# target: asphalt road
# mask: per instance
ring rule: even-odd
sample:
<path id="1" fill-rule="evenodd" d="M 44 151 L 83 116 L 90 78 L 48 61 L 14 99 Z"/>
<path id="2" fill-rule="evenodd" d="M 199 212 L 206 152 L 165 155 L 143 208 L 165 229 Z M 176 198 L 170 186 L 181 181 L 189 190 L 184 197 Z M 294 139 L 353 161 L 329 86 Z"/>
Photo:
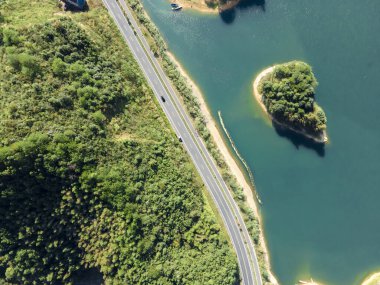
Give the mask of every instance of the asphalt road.
<path id="1" fill-rule="evenodd" d="M 164 112 L 178 136 L 182 138 L 183 144 L 190 155 L 194 163 L 213 199 L 219 211 L 236 252 L 241 276 L 243 284 L 250 285 L 262 285 L 262 283 L 257 260 L 253 245 L 243 220 L 236 204 L 227 186 L 221 176 L 214 161 L 194 128 L 189 117 L 181 105 L 177 96 L 168 79 L 150 50 L 146 41 L 124 1 L 122 0 L 119 3 L 115 0 L 102 0 L 116 24 L 147 79 Z M 124 16 L 123 9 L 129 19 Z M 169 8 L 167 12 L 171 12 Z M 165 102 L 161 99 L 164 98 Z"/>

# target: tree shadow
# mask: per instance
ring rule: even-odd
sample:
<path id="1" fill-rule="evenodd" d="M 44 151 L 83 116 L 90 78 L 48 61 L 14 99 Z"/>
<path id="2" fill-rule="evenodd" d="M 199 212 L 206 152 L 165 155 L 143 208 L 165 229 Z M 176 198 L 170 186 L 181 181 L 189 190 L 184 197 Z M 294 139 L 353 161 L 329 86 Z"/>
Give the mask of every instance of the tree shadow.
<path id="1" fill-rule="evenodd" d="M 86 1 L 83 7 L 83 8 L 76 7 L 76 6 L 71 4 L 68 2 L 64 2 L 64 9 L 65 11 L 69 11 L 74 13 L 78 13 L 87 12 L 89 11 L 89 7 L 87 1 Z"/>
<path id="2" fill-rule="evenodd" d="M 236 15 L 235 7 L 231 9 L 225 10 L 220 12 L 220 16 L 223 22 L 227 24 L 230 24 L 234 22 Z"/>
<path id="3" fill-rule="evenodd" d="M 265 0 L 240 0 L 240 1 L 236 7 L 236 8 L 241 9 L 246 9 L 252 7 L 261 8 L 265 13 Z"/>
<path id="4" fill-rule="evenodd" d="M 271 122 L 275 130 L 279 136 L 284 137 L 291 141 L 296 148 L 297 150 L 301 146 L 305 147 L 306 148 L 314 150 L 320 157 L 324 157 L 325 155 L 325 144 L 323 143 L 318 143 L 300 134 L 294 132 L 275 123 L 275 122 Z"/>
<path id="5" fill-rule="evenodd" d="M 104 284 L 103 276 L 97 268 L 93 268 L 87 269 L 82 268 L 73 274 L 73 284 L 76 285 L 100 285 Z"/>
<path id="6" fill-rule="evenodd" d="M 220 16 L 223 22 L 227 24 L 229 24 L 233 23 L 236 17 L 236 10 L 243 10 L 251 8 L 255 8 L 253 9 L 259 8 L 263 11 L 265 12 L 265 0 L 240 0 L 237 5 L 236 5 L 231 8 L 224 10 L 220 12 Z"/>

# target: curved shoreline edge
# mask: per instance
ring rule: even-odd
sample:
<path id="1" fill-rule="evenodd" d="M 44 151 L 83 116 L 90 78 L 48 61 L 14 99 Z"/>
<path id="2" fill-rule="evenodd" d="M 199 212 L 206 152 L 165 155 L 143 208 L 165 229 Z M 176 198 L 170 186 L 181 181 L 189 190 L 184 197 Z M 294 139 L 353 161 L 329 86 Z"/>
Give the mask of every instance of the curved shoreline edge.
<path id="1" fill-rule="evenodd" d="M 255 191 L 247 181 L 242 171 L 226 144 L 227 143 L 223 138 L 211 113 L 200 89 L 194 82 L 173 54 L 168 51 L 166 52 L 170 59 L 176 66 L 181 75 L 185 78 L 191 89 L 193 94 L 198 100 L 202 114 L 205 118 L 207 128 L 210 132 L 210 134 L 222 155 L 224 160 L 230 169 L 232 174 L 235 176 L 239 184 L 242 188 L 248 205 L 253 211 L 259 222 L 260 233 L 259 237 L 262 248 L 265 261 L 265 265 L 268 271 L 269 279 L 273 285 L 277 285 L 279 284 L 271 269 L 269 254 L 264 236 L 262 221 L 254 195 Z"/>
<path id="2" fill-rule="evenodd" d="M 176 2 L 182 6 L 184 8 L 190 9 L 195 11 L 207 14 L 218 14 L 219 12 L 218 8 L 217 7 L 215 8 L 208 7 L 204 2 L 199 2 L 195 1 L 195 2 L 187 0 L 177 0 Z"/>
<path id="3" fill-rule="evenodd" d="M 253 91 L 255 98 L 257 101 L 259 105 L 265 114 L 269 115 L 265 106 L 263 102 L 262 101 L 262 95 L 258 92 L 258 88 L 259 84 L 263 77 L 272 72 L 276 66 L 276 65 L 265 69 L 259 73 L 258 77 L 257 75 L 253 83 Z"/>
<path id="4" fill-rule="evenodd" d="M 366 278 L 361 284 L 362 285 L 369 285 L 380 284 L 380 272 L 375 272 L 377 273 L 373 273 L 367 277 Z M 375 283 L 376 282 L 378 283 Z"/>
<path id="5" fill-rule="evenodd" d="M 239 4 L 240 0 L 230 1 L 222 5 L 217 5 L 214 7 L 207 6 L 207 4 L 202 0 L 176 0 L 176 2 L 182 6 L 184 8 L 190 9 L 201 13 L 210 14 L 219 14 L 234 8 Z"/>
<path id="6" fill-rule="evenodd" d="M 253 83 L 253 90 L 254 96 L 259 105 L 265 114 L 269 116 L 272 121 L 279 125 L 283 127 L 291 130 L 296 133 L 306 137 L 312 140 L 317 143 L 327 143 L 329 140 L 326 131 L 323 131 L 322 135 L 320 137 L 316 137 L 300 131 L 293 128 L 278 121 L 271 116 L 267 110 L 262 100 L 262 95 L 258 90 L 259 85 L 261 80 L 267 75 L 272 72 L 273 72 L 277 65 L 273 65 L 273 66 L 267 68 L 260 72 L 256 77 Z"/>
<path id="7" fill-rule="evenodd" d="M 199 88 L 190 77 L 182 66 L 172 53 L 167 52 L 168 56 L 177 67 L 181 74 L 187 81 L 189 85 L 192 90 L 194 96 L 198 99 L 201 111 L 205 118 L 206 125 L 223 156 L 227 164 L 233 173 L 236 177 L 239 183 L 244 189 L 244 193 L 247 197 L 247 202 L 254 212 L 256 216 L 259 216 L 258 208 L 253 195 L 254 191 L 246 180 L 242 172 L 237 163 L 231 154 L 220 133 L 216 123 L 210 112 L 208 107 L 202 94 Z"/>

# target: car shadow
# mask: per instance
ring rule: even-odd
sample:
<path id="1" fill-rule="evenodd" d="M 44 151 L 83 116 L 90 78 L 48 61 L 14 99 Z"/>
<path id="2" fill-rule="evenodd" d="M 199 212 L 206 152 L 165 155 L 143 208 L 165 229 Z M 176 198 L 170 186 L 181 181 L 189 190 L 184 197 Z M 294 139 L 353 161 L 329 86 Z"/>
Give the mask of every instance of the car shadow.
<path id="1" fill-rule="evenodd" d="M 97 268 L 94 268 L 86 269 L 83 268 L 73 273 L 73 284 L 76 285 L 100 285 L 104 284 L 103 276 Z"/>

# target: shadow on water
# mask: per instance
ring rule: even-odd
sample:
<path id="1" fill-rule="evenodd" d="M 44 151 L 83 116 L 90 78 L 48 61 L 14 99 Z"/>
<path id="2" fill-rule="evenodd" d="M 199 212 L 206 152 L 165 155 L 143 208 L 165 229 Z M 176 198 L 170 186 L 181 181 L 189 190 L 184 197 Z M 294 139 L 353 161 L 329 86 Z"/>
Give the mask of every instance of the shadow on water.
<path id="1" fill-rule="evenodd" d="M 235 8 L 231 8 L 233 9 L 230 9 L 220 12 L 220 16 L 223 22 L 227 24 L 231 24 L 234 20 L 236 16 L 236 13 Z"/>
<path id="2" fill-rule="evenodd" d="M 102 285 L 104 284 L 103 277 L 99 270 L 95 268 L 90 268 L 92 269 L 81 269 L 76 272 L 75 272 L 73 277 L 74 281 L 73 284 L 76 285 Z"/>
<path id="3" fill-rule="evenodd" d="M 279 136 L 286 138 L 291 141 L 296 148 L 297 150 L 301 146 L 305 147 L 306 148 L 314 150 L 320 157 L 324 157 L 325 155 L 325 144 L 321 143 L 317 143 L 311 139 L 305 137 L 281 126 L 273 122 L 272 123 L 272 124 L 275 130 Z"/>
<path id="4" fill-rule="evenodd" d="M 236 9 L 243 10 L 251 8 L 259 8 L 263 10 L 265 13 L 265 0 L 240 0 L 238 4 L 235 6 L 229 9 L 220 12 L 220 16 L 223 22 L 227 24 L 230 24 L 234 22 L 236 15 Z"/>

